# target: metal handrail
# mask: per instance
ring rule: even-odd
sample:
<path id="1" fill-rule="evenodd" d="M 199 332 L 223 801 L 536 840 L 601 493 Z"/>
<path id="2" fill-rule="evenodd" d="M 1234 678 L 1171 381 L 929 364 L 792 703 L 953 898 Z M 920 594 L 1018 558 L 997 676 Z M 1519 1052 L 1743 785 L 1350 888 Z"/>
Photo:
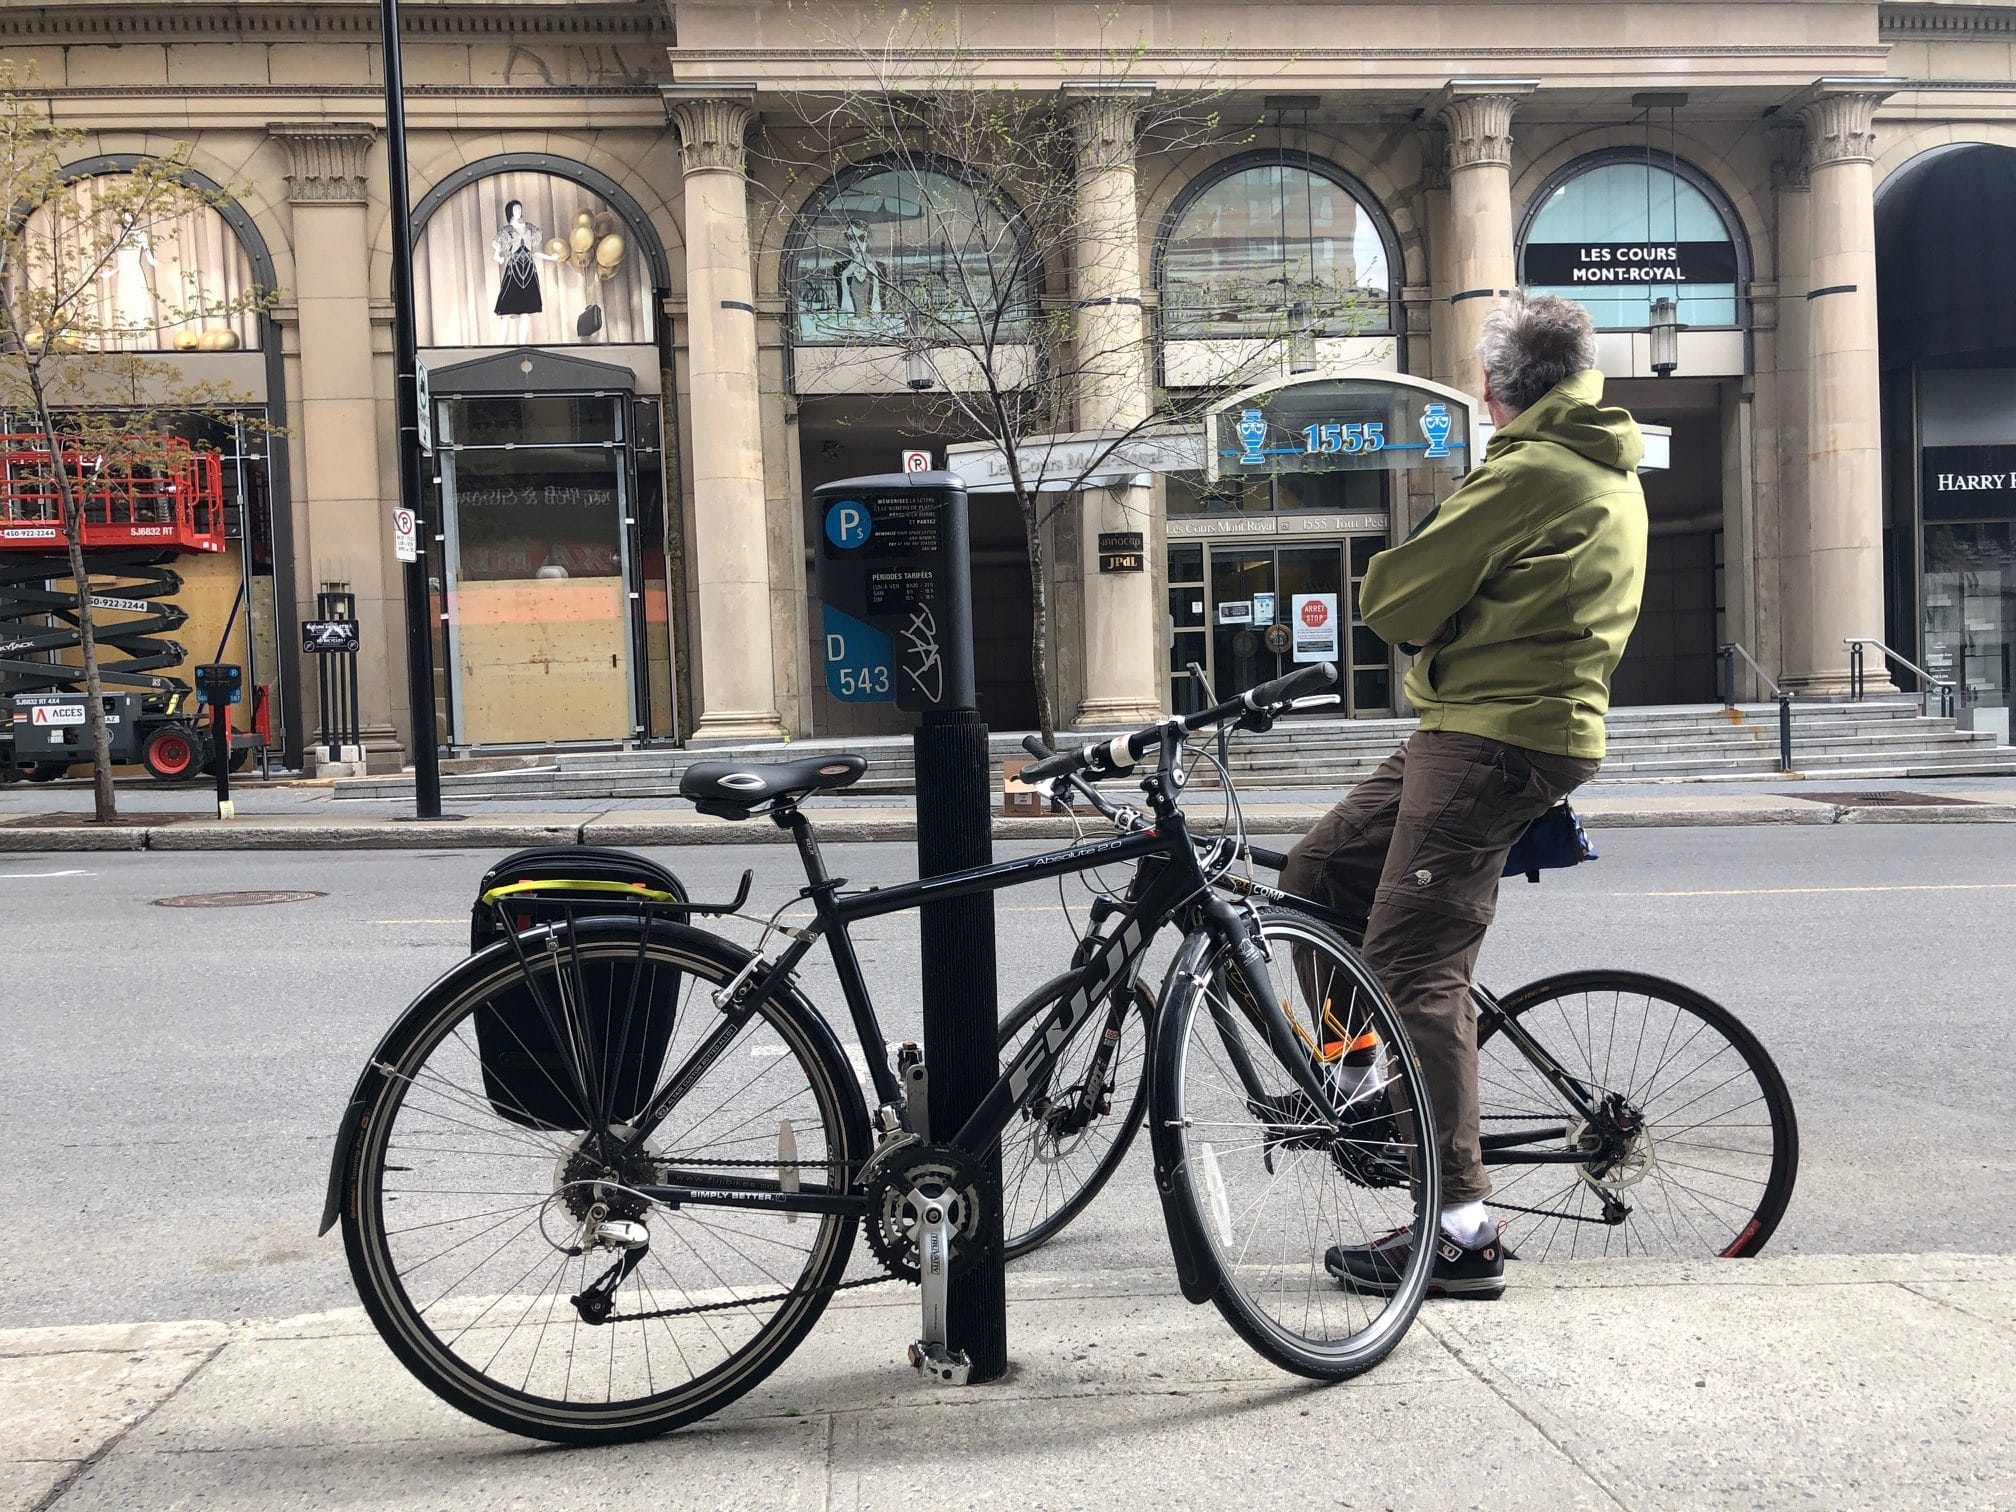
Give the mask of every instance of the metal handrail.
<path id="1" fill-rule="evenodd" d="M 1733 657 L 1739 656 L 1771 691 L 1774 700 L 1796 696 L 1782 687 L 1768 674 L 1749 651 L 1739 643 L 1731 642 L 1721 646 L 1720 654 L 1724 661 L 1724 684 L 1725 706 L 1732 708 L 1735 704 L 1733 684 Z"/>
<path id="2" fill-rule="evenodd" d="M 1957 684 L 1931 674 L 1875 637 L 1848 637 L 1843 640 L 1850 650 L 1851 697 L 1859 701 L 1865 696 L 1866 678 L 1864 667 L 1864 646 L 1874 646 L 1892 663 L 1914 673 L 1923 684 L 1938 690 L 1942 717 L 1954 717 Z"/>
<path id="3" fill-rule="evenodd" d="M 1722 682 L 1725 707 L 1733 710 L 1736 706 L 1736 659 L 1739 655 L 1771 691 L 1778 705 L 1779 771 L 1789 773 L 1793 771 L 1791 706 L 1794 694 L 1780 686 L 1741 644 L 1732 642 L 1723 644 L 1718 654 L 1722 671 Z"/>

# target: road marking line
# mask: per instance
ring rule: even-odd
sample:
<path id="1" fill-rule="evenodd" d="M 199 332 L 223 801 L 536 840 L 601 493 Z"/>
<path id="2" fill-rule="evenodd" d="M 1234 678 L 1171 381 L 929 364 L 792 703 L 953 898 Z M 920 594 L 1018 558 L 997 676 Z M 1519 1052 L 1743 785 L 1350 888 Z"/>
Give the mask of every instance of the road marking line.
<path id="1" fill-rule="evenodd" d="M 2016 890 L 2016 883 L 1997 884 L 1911 884 L 1670 891 L 1612 893 L 1614 897 L 1673 898 L 1824 894 L 1845 894 Z"/>
<path id="2" fill-rule="evenodd" d="M 57 878 L 84 876 L 94 876 L 95 872 L 79 869 L 73 869 L 44 873 L 22 873 L 0 874 L 0 880 L 23 880 Z"/>

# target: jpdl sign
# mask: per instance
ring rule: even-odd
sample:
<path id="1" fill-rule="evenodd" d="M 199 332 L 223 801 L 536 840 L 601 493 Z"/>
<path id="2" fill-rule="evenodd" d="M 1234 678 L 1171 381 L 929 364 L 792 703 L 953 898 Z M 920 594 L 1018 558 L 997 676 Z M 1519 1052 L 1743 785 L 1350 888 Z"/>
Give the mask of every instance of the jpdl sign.
<path id="1" fill-rule="evenodd" d="M 1685 283 L 1732 284 L 1737 280 L 1735 248 L 1729 241 L 1672 241 L 1668 242 L 1529 242 L 1524 253 L 1524 282 L 1530 285 L 1561 287 L 1630 284 L 1676 285 Z"/>

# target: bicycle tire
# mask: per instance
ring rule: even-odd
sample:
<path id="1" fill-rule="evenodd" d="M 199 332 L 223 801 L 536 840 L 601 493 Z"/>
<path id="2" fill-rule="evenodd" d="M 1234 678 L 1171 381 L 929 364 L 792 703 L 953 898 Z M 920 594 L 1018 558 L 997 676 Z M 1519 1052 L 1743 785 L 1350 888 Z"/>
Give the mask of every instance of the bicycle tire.
<path id="1" fill-rule="evenodd" d="M 1695 990 L 1655 975 L 1597 968 L 1545 978 L 1506 996 L 1499 1006 L 1567 1070 L 1594 1090 L 1619 1093 L 1646 1114 L 1644 1141 L 1651 1154 L 1619 1166 L 1620 1176 L 1598 1179 L 1587 1166 L 1527 1166 L 1518 1178 L 1497 1181 L 1491 1202 L 1545 1210 L 1538 1214 L 1506 1212 L 1504 1231 L 1510 1248 L 1527 1259 L 1627 1254 L 1738 1258 L 1758 1255 L 1781 1222 L 1796 1184 L 1799 1151 L 1796 1116 L 1783 1077 L 1758 1038 L 1727 1008 Z M 1485 1131 L 1524 1119 L 1568 1115 L 1564 1101 L 1487 1013 L 1479 1038 L 1481 1113 Z M 1605 1180 L 1614 1196 L 1637 1192 L 1631 1210 L 1645 1221 L 1601 1222 Z M 1742 1118 L 1713 1124 L 1714 1139 L 1682 1139 L 1711 1125 L 1700 1108 L 1721 1106 L 1742 1093 L 1745 1101 L 1724 1109 Z M 1671 1107 L 1694 1121 L 1676 1128 L 1650 1099 L 1683 1089 L 1693 1100 Z M 1563 1189 L 1532 1174 L 1575 1171 Z M 1744 1069 L 1716 1086 L 1731 1052 Z M 1655 1036 L 1659 1047 L 1646 1070 L 1647 1040 Z M 1665 1218 L 1652 1209 L 1654 1192 L 1668 1205 Z M 1601 1020 L 1603 998 L 1609 998 L 1611 1023 Z M 1621 1035 L 1617 1023 L 1627 1015 L 1635 1020 Z M 1494 1176 L 1519 1167 L 1499 1164 Z M 1686 1180 L 1663 1173 L 1685 1169 Z M 1699 1043 L 1711 1033 L 1721 1045 Z M 1765 1116 L 1757 1125 L 1752 1104 Z"/>
<path id="2" fill-rule="evenodd" d="M 1232 1231 L 1233 1203 L 1224 1190 L 1223 1160 L 1199 1133 L 1223 1127 L 1238 1131 L 1240 1121 L 1211 1115 L 1243 1108 L 1250 1120 L 1259 1110 L 1232 1063 L 1227 1027 L 1251 1022 L 1238 1004 L 1241 989 L 1226 990 L 1226 951 L 1207 935 L 1192 936 L 1172 965 L 1158 1006 L 1149 1117 L 1157 1138 L 1158 1179 L 1180 1254 L 1210 1256 L 1211 1300 L 1233 1329 L 1260 1355 L 1290 1373 L 1323 1380 L 1349 1379 L 1389 1356 L 1420 1311 L 1433 1263 L 1440 1206 L 1440 1172 L 1423 1073 L 1401 1020 L 1374 973 L 1333 929 L 1290 909 L 1261 910 L 1271 944 L 1272 974 L 1294 971 L 1308 997 L 1307 978 L 1282 958 L 1281 943 L 1330 957 L 1352 997 L 1338 1017 L 1353 1033 L 1370 1026 L 1386 1044 L 1389 1096 L 1396 1084 L 1419 1116 L 1387 1122 L 1404 1171 L 1381 1187 L 1346 1172 L 1345 1165 L 1371 1146 L 1365 1137 L 1302 1142 L 1267 1120 L 1249 1125 L 1265 1131 L 1258 1145 L 1230 1144 L 1226 1152 L 1236 1163 L 1258 1151 L 1269 1180 L 1260 1197 L 1240 1209 L 1258 1236 L 1272 1194 L 1284 1186 L 1270 1161 L 1293 1157 L 1298 1191 L 1326 1182 L 1339 1199 L 1333 1206 L 1318 1192 L 1315 1217 L 1281 1245 L 1284 1307 L 1293 1311 L 1297 1280 L 1302 1283 L 1303 1326 L 1294 1329 L 1259 1296 L 1270 1273 Z M 1323 1264 L 1328 1240 L 1354 1237 L 1345 1227 L 1347 1205 L 1353 1209 L 1352 1227 L 1368 1240 L 1389 1220 L 1413 1235 L 1404 1269 L 1381 1305 L 1332 1281 Z M 1355 1298 L 1365 1322 L 1338 1337 L 1309 1335 L 1310 1314 L 1328 1330 L 1332 1297 L 1349 1325 Z M 1388 1193 L 1383 1217 L 1365 1218 L 1353 1190 Z M 1263 1065 L 1292 1088 L 1292 1079 L 1269 1050 Z M 1223 1061 L 1212 1055 L 1207 1032 L 1228 1046 Z M 1341 978 L 1320 978 L 1327 999 Z"/>
<path id="3" fill-rule="evenodd" d="M 751 957 L 733 943 L 682 925 L 605 918 L 552 933 L 562 944 L 520 960 L 513 940 L 504 940 L 453 968 L 414 1003 L 381 1043 L 373 1064 L 383 1068 L 351 1157 L 342 1228 L 352 1276 L 367 1311 L 393 1353 L 428 1389 L 471 1416 L 509 1432 L 565 1444 L 606 1443 L 650 1437 L 704 1417 L 751 1389 L 788 1357 L 817 1321 L 849 1261 L 858 1224 L 854 1215 L 812 1215 L 805 1242 L 780 1240 L 787 1217 L 746 1207 L 665 1209 L 640 1198 L 631 1205 L 654 1241 L 617 1288 L 613 1320 L 585 1327 L 562 1300 L 572 1283 L 572 1260 L 549 1232 L 592 1221 L 568 1209 L 568 1192 L 621 1202 L 622 1180 L 650 1181 L 623 1171 L 593 1187 L 579 1177 L 586 1133 L 569 1150 L 568 1131 L 533 1128 L 493 1107 L 461 1026 L 548 960 L 555 975 L 578 962 L 573 991 L 607 979 L 611 1006 L 623 988 L 619 968 L 681 974 L 668 1076 L 721 1017 L 708 992 L 734 979 Z M 774 994 L 749 1006 L 751 1016 L 652 1138 L 657 1160 L 702 1172 L 787 1158 L 777 1109 L 803 1113 L 789 1156 L 844 1186 L 867 1152 L 868 1128 L 857 1081 L 825 1022 L 796 994 Z M 504 1203 L 509 1215 L 475 1235 L 476 1251 L 529 1211 L 534 1216 L 461 1279 L 423 1306 L 412 1293 L 434 1293 L 440 1275 L 414 1280 L 433 1260 L 403 1261 L 396 1249 L 431 1250 L 487 1219 L 496 1208 L 431 1224 L 434 1207 L 459 1209 L 471 1200 Z M 499 1151 L 515 1190 L 435 1182 Z M 608 1385 L 605 1400 L 574 1399 L 577 1365 L 588 1396 L 605 1353 Z M 779 1283 L 781 1296 L 761 1279 L 729 1280 L 730 1252 Z M 579 1256 L 583 1284 L 610 1263 L 610 1251 L 591 1247 Z M 611 1334 L 670 1300 L 682 1316 L 643 1321 L 640 1333 Z M 667 1374 L 683 1365 L 690 1378 L 659 1389 L 651 1321 Z M 536 1266 L 555 1272 L 522 1310 L 517 1305 Z M 567 1330 L 559 1364 L 542 1354 L 549 1328 Z M 537 1337 L 518 1334 L 553 1284 Z M 758 1241 L 802 1254 L 802 1265 L 772 1261 Z M 643 1390 L 617 1399 L 619 1362 L 626 1384 L 637 1379 L 641 1344 Z M 745 1075 L 718 1107 L 681 1119 Z M 513 1314 L 517 1319 L 483 1364 L 476 1359 Z M 502 1266 L 476 1274 L 515 1240 L 524 1240 Z M 514 1284 L 508 1279 L 526 1252 L 535 1258 Z M 462 1161 L 414 1162 L 431 1149 Z M 747 1343 L 730 1345 L 751 1319 L 757 1324 Z M 418 1198 L 393 1220 L 387 1211 L 408 1196 Z M 723 1356 L 711 1369 L 695 1369 L 716 1350 Z M 544 1385 L 564 1368 L 558 1395 Z M 584 1012 L 564 1020 L 570 1025 L 595 1022 Z M 627 1026 L 605 1043 L 627 1044 Z M 508 1352 L 512 1381 L 497 1369 Z M 466 1357 L 456 1345 L 475 1334 Z"/>
<path id="4" fill-rule="evenodd" d="M 1146 1108 L 1148 1085 L 1146 1062 L 1154 999 L 1145 986 L 1135 983 L 1131 1007 L 1122 1020 L 1123 1040 L 1127 1025 L 1138 1023 L 1140 1042 L 1132 1089 L 1102 1156 L 1092 1166 L 1091 1173 L 1076 1190 L 1065 1193 L 1060 1182 L 1069 1180 L 1068 1172 L 1058 1179 L 1061 1202 L 1038 1208 L 1042 1215 L 1019 1231 L 1013 1230 L 1028 1172 L 1040 1163 L 1056 1168 L 1064 1165 L 1068 1156 L 1045 1162 L 1041 1149 L 1046 1134 L 1041 1112 L 1030 1113 L 1039 1099 L 1046 1096 L 1046 1087 L 1037 1085 L 1002 1136 L 1004 1258 L 1012 1261 L 1050 1242 L 1081 1214 L 1122 1163 L 1139 1129 Z M 1068 972 L 1037 988 L 1001 1024 L 998 1040 L 1003 1065 L 1009 1064 L 1031 1025 L 1039 1020 L 1076 979 Z M 1029 1200 L 1038 1205 L 1053 1190 L 1053 1178 L 1047 1169 L 1041 1187 Z M 1062 1058 L 1046 1080 L 1053 1085 L 1062 1070 Z M 1076 1046 L 1068 1044 L 1063 1054 L 1069 1056 Z M 1090 1043 L 1091 1036 L 1079 1035 L 1076 1039 Z M 1117 1077 L 1112 1090 L 1120 1091 Z"/>

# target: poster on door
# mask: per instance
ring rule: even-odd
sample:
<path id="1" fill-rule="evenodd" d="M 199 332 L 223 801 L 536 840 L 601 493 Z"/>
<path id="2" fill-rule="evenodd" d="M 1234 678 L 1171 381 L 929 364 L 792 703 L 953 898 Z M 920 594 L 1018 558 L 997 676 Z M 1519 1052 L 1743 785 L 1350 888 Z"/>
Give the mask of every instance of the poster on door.
<path id="1" fill-rule="evenodd" d="M 1338 617 L 1338 594 L 1298 594 L 1293 596 L 1291 608 L 1292 660 L 1298 663 L 1310 663 L 1337 660 L 1339 648 Z"/>

